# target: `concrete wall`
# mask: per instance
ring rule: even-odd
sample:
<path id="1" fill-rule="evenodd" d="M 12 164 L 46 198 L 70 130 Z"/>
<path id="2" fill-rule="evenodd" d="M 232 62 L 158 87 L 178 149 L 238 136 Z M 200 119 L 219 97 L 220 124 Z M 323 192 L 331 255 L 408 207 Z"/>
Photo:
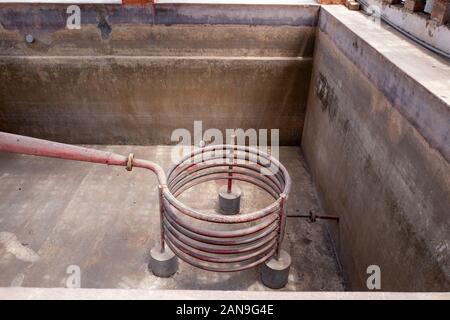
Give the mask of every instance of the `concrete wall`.
<path id="1" fill-rule="evenodd" d="M 366 290 L 366 270 L 369 265 L 378 265 L 381 269 L 381 285 L 383 291 L 450 291 L 450 168 L 449 164 L 450 82 L 450 65 L 445 61 L 416 46 L 386 27 L 378 27 L 369 23 L 364 15 L 352 12 L 341 6 L 322 6 L 317 35 L 312 79 L 302 140 L 302 146 L 325 211 L 340 216 L 339 224 L 329 223 L 345 273 L 352 290 Z"/>
<path id="2" fill-rule="evenodd" d="M 66 6 L 0 5 L 0 130 L 72 143 L 111 144 L 169 144 L 171 131 L 181 127 L 192 129 L 193 120 L 204 120 L 203 128 L 281 128 L 281 144 L 298 144 L 300 140 L 325 211 L 340 216 L 340 224 L 329 223 L 351 289 L 366 290 L 366 267 L 373 264 L 381 266 L 383 291 L 450 291 L 450 285 L 450 192 L 449 143 L 450 67 L 449 63 L 412 44 L 388 28 L 369 25 L 365 17 L 342 6 L 325 6 L 321 8 L 319 27 L 315 30 L 320 8 L 316 5 L 281 6 L 181 5 L 158 5 L 156 15 L 151 7 L 82 6 L 82 30 L 65 30 Z M 33 45 L 24 44 L 24 36 L 30 33 L 37 39 Z M 311 78 L 315 42 L 314 66 Z"/>
<path id="3" fill-rule="evenodd" d="M 66 6 L 44 5 L 0 5 L 0 130 L 71 143 L 112 144 L 169 144 L 172 131 L 177 128 L 193 129 L 193 120 L 203 120 L 203 128 L 268 128 L 280 128 L 281 143 L 285 145 L 299 144 L 302 130 L 312 63 L 315 29 L 320 7 L 308 4 L 284 6 L 160 4 L 156 6 L 156 14 L 151 7 L 96 6 L 90 5 L 81 6 L 82 28 L 78 30 L 66 30 Z M 24 43 L 25 34 L 32 34 L 36 40 L 32 45 Z"/>

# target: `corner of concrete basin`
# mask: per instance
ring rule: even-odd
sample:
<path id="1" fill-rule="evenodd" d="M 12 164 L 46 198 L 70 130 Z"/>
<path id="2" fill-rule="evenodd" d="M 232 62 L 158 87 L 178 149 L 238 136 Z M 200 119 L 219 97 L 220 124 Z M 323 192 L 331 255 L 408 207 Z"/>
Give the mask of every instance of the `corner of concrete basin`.
<path id="1" fill-rule="evenodd" d="M 382 290 L 431 291 L 448 291 L 450 287 L 450 228 L 449 224 L 450 192 L 450 131 L 450 66 L 449 62 L 412 42 L 388 26 L 374 24 L 363 14 L 348 10 L 344 7 L 323 5 L 321 9 L 317 34 L 312 76 L 302 140 L 302 146 L 325 211 L 340 215 L 339 225 L 329 225 L 339 256 L 352 289 L 367 290 L 368 266 L 375 265 L 380 267 L 382 278 Z"/>

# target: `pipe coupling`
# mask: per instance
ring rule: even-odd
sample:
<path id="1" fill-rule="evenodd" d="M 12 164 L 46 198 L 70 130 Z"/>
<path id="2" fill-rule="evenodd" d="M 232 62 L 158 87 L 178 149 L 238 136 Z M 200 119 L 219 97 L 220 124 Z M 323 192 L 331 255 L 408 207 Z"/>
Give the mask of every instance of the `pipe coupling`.
<path id="1" fill-rule="evenodd" d="M 132 153 L 130 153 L 128 157 L 128 158 L 126 166 L 126 170 L 128 171 L 132 171 L 133 165 L 134 154 Z"/>

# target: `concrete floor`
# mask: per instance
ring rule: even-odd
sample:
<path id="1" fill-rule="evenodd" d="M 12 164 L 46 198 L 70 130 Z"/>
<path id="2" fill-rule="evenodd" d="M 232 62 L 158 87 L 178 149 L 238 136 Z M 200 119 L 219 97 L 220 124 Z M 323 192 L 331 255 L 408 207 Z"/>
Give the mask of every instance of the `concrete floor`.
<path id="1" fill-rule="evenodd" d="M 16 286 L 33 287 L 65 287 L 68 275 L 67 268 L 71 265 L 78 265 L 81 270 L 81 287 L 86 288 L 177 289 L 226 290 L 269 290 L 260 284 L 258 268 L 236 273 L 217 274 L 197 269 L 181 261 L 179 271 L 170 279 L 157 278 L 148 271 L 149 249 L 156 243 L 159 233 L 156 178 L 150 173 L 137 169 L 130 173 L 119 167 L 112 167 L 62 160 L 7 154 L 0 154 L 0 287 Z M 325 227 L 322 222 L 310 223 L 304 219 L 292 217 L 287 220 L 287 233 L 283 244 L 294 258 L 288 285 L 284 290 L 295 291 L 344 291 L 343 283 Z M 293 147 L 283 147 L 279 157 L 291 174 L 293 186 L 288 205 L 288 215 L 303 214 L 318 206 L 313 186 L 300 149 Z M 109 150 L 123 154 L 134 152 L 137 157 L 151 160 L 164 165 L 165 170 L 170 166 L 171 148 L 166 146 L 99 146 L 96 148 Z M 183 201 L 201 206 L 214 206 L 216 185 L 210 183 L 204 186 L 203 196 L 189 192 L 183 196 Z M 244 192 L 243 205 L 244 209 L 260 208 L 267 200 L 267 195 L 261 192 L 251 192 L 248 186 L 241 185 Z"/>

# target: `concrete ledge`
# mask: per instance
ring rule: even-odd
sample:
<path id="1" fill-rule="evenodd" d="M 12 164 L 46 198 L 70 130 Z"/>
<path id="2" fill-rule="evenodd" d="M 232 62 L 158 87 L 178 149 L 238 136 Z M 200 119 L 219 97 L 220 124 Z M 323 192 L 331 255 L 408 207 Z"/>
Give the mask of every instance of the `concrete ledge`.
<path id="1" fill-rule="evenodd" d="M 156 4 L 156 15 L 152 5 L 142 6 L 92 5 L 81 5 L 82 26 L 92 24 L 97 25 L 103 18 L 110 24 L 136 24 L 159 25 L 187 24 L 232 25 L 278 25 L 301 26 L 317 26 L 320 5 L 312 2 L 295 5 L 257 5 L 235 4 L 191 4 L 185 3 L 167 4 Z M 65 28 L 68 15 L 66 14 L 67 5 L 59 5 L 45 4 L 41 5 L 25 4 L 0 4 L 0 20 L 4 28 L 14 30 L 31 31 L 37 29 L 56 30 Z"/>
<path id="2" fill-rule="evenodd" d="M 27 44 L 24 36 L 20 31 L 8 30 L 0 27 L 0 56 L 40 56 L 95 55 L 102 56 L 106 55 L 153 56 L 267 56 L 312 57 L 316 28 L 305 26 L 259 26 L 215 25 L 149 25 L 141 24 L 137 25 L 111 24 L 109 34 L 103 34 L 97 25 L 83 25 L 81 30 L 73 30 L 63 29 L 52 32 L 33 28 L 24 33 L 31 34 L 36 41 L 31 45 Z"/>
<path id="3" fill-rule="evenodd" d="M 440 24 L 432 19 L 431 19 L 429 15 L 424 14 L 412 13 L 400 5 L 391 5 L 381 0 L 362 0 L 362 5 L 366 4 L 369 6 L 378 6 L 382 17 L 393 23 L 410 34 L 427 43 L 433 47 L 450 55 L 450 41 L 447 40 L 450 38 L 450 28 L 446 25 Z"/>
<path id="4" fill-rule="evenodd" d="M 303 123 L 312 62 L 312 58 L 262 57 L 161 57 L 139 56 L 76 56 L 48 57 L 0 57 L 0 72 L 5 76 L 0 88 L 0 130 L 71 143 L 110 144 L 172 144 L 171 137 L 173 131 L 178 128 L 192 129 L 194 120 L 202 120 L 205 128 L 217 128 L 221 130 L 228 128 L 280 128 L 280 143 L 285 146 L 298 144 Z"/>
<path id="5" fill-rule="evenodd" d="M 323 5 L 317 35 L 313 70 L 302 142 L 302 146 L 325 212 L 332 212 L 340 216 L 339 224 L 330 224 L 331 233 L 336 243 L 338 254 L 352 289 L 362 290 L 366 289 L 367 269 L 371 264 L 381 267 L 382 289 L 390 291 L 448 291 L 450 287 L 449 195 L 450 189 L 449 150 L 450 94 L 450 69 L 449 64 L 409 41 L 390 28 L 373 24 L 362 14 L 349 11 L 345 7 Z"/>
<path id="6" fill-rule="evenodd" d="M 322 13 L 325 18 L 320 20 L 320 30 L 329 35 L 335 44 L 386 96 L 396 109 L 415 126 L 432 148 L 436 149 L 446 160 L 450 162 L 450 128 L 448 124 L 450 120 L 450 64 L 436 56 L 414 44 L 391 28 L 383 25 L 379 26 L 372 22 L 362 14 L 356 14 L 341 6 L 322 6 Z"/>
<path id="7" fill-rule="evenodd" d="M 153 291 L 147 290 L 113 289 L 76 289 L 54 288 L 0 288 L 0 300 L 71 300 L 100 300 L 104 299 L 113 300 L 126 300 L 130 299 L 135 300 L 396 300 L 400 299 L 409 300 L 450 300 L 450 293 L 419 293 L 373 292 L 280 292 L 238 291 L 168 290 Z"/>

